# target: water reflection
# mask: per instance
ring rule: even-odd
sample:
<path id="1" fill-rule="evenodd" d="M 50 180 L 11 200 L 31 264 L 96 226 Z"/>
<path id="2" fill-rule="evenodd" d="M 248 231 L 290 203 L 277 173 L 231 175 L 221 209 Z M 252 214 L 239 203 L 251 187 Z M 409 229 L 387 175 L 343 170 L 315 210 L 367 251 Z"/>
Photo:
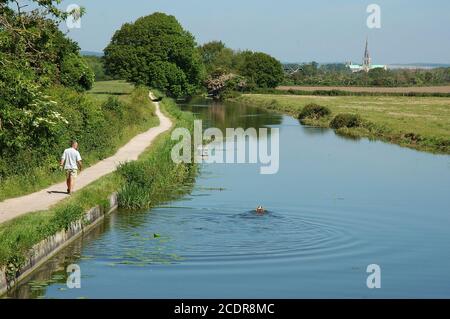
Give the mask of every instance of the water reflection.
<path id="1" fill-rule="evenodd" d="M 226 128 L 241 128 L 245 129 L 252 128 L 259 128 L 282 124 L 282 115 L 268 112 L 261 109 L 256 108 L 229 102 L 217 102 L 212 100 L 200 98 L 194 98 L 190 104 L 180 104 L 183 110 L 192 112 L 203 120 L 203 126 L 207 128 L 213 126 L 222 130 L 224 135 Z"/>

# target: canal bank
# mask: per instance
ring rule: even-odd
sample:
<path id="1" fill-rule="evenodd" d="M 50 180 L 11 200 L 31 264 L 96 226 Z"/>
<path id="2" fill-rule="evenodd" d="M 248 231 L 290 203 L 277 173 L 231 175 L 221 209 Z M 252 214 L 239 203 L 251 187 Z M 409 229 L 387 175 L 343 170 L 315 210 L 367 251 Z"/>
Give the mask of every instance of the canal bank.
<path id="1" fill-rule="evenodd" d="M 352 138 L 367 138 L 395 144 L 417 150 L 440 154 L 450 154 L 450 140 L 449 136 L 450 114 L 450 98 L 446 97 L 363 96 L 307 96 L 264 94 L 245 94 L 232 100 L 235 102 L 263 108 L 270 111 L 286 114 L 298 118 L 300 113 L 306 105 L 318 105 L 328 108 L 331 112 L 326 116 L 318 117 L 314 116 L 302 119 L 302 123 L 312 126 L 326 128 L 332 127 L 331 123 L 338 114 L 359 116 L 360 120 L 358 125 L 335 128 L 335 133 Z"/>
<path id="2" fill-rule="evenodd" d="M 137 160 L 120 165 L 118 170 L 97 180 L 74 194 L 68 199 L 58 204 L 50 210 L 25 215 L 0 225 L 0 265 L 2 272 L 0 279 L 2 290 L 12 283 L 16 283 L 21 280 L 71 241 L 90 230 L 94 224 L 102 219 L 117 206 L 129 208 L 148 208 L 174 195 L 172 191 L 190 181 L 195 175 L 195 166 L 189 167 L 182 165 L 175 165 L 167 156 L 170 152 L 173 145 L 167 132 L 158 136 L 149 147 L 142 152 Z M 176 124 L 172 128 L 179 126 L 188 127 L 194 123 L 192 115 L 180 112 L 173 101 L 165 98 L 161 104 L 164 112 Z M 149 178 L 139 180 L 147 185 L 145 191 L 139 192 L 140 198 L 130 196 L 130 190 L 135 189 L 136 183 L 132 176 L 136 171 L 136 167 L 143 172 L 153 172 L 145 175 Z M 156 188 L 163 193 L 158 195 Z"/>
<path id="3" fill-rule="evenodd" d="M 8 290 L 31 274 L 35 270 L 60 251 L 84 234 L 88 233 L 92 229 L 105 217 L 117 209 L 118 205 L 117 193 L 113 193 L 109 198 L 109 205 L 106 207 L 99 205 L 91 209 L 80 219 L 71 223 L 68 227 L 45 239 L 32 247 L 28 252 L 28 256 L 25 262 L 18 264 L 9 263 L 7 266 L 3 266 L 0 270 L 0 296 L 7 292 Z"/>

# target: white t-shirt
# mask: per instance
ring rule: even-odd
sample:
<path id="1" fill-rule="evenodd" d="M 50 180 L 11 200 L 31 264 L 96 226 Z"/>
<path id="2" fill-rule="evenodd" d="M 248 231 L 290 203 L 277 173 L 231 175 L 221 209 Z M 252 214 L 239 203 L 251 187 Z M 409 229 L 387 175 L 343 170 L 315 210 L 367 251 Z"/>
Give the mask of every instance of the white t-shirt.
<path id="1" fill-rule="evenodd" d="M 73 148 L 69 148 L 64 151 L 64 152 L 61 158 L 61 160 L 65 160 L 65 165 L 64 167 L 67 171 L 67 169 L 71 169 L 78 170 L 77 161 L 81 161 L 82 159 L 79 152 L 75 149 Z"/>

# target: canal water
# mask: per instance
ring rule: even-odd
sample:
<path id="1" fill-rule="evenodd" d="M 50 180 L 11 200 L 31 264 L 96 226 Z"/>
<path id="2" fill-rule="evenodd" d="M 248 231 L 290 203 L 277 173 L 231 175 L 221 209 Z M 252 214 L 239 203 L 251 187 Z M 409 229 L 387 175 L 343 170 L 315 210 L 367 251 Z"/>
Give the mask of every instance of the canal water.
<path id="1" fill-rule="evenodd" d="M 203 164 L 192 193 L 148 211 L 128 212 L 119 211 L 106 218 L 99 226 L 46 263 L 8 295 L 14 298 L 308 298 L 333 298 L 450 297 L 450 156 L 434 155 L 366 139 L 355 140 L 337 136 L 332 130 L 303 126 L 291 117 L 270 113 L 256 108 L 233 104 L 217 104 L 201 99 L 195 99 L 181 108 L 196 113 L 206 127 L 280 128 L 280 165 L 278 174 L 260 175 L 260 164 Z M 65 268 L 70 264 L 79 264 L 81 271 L 81 289 L 67 289 Z M 367 288 L 367 266 L 377 264 L 381 271 L 381 289 Z M 268 211 L 263 215 L 256 214 L 253 209 L 262 204 Z"/>

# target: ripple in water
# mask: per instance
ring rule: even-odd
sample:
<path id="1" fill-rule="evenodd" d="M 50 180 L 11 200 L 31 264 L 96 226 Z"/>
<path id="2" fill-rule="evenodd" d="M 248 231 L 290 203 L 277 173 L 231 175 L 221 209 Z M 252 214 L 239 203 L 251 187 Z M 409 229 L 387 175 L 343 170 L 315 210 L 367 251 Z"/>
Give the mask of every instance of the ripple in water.
<path id="1" fill-rule="evenodd" d="M 112 266 L 125 265 L 136 265 L 140 266 L 183 262 L 192 264 L 213 263 L 239 263 L 269 260 L 286 261 L 286 259 L 296 259 L 331 258 L 355 253 L 363 243 L 352 236 L 345 226 L 328 216 L 320 218 L 313 212 L 286 211 L 282 212 L 268 211 L 264 214 L 258 214 L 254 211 L 244 211 L 234 208 L 219 209 L 215 207 L 169 207 L 155 209 L 153 213 L 142 215 L 141 225 L 132 228 L 119 226 L 128 224 L 127 218 L 119 215 L 114 227 L 116 231 L 108 234 L 108 238 L 91 242 L 86 249 L 86 254 L 95 255 L 98 260 Z"/>

